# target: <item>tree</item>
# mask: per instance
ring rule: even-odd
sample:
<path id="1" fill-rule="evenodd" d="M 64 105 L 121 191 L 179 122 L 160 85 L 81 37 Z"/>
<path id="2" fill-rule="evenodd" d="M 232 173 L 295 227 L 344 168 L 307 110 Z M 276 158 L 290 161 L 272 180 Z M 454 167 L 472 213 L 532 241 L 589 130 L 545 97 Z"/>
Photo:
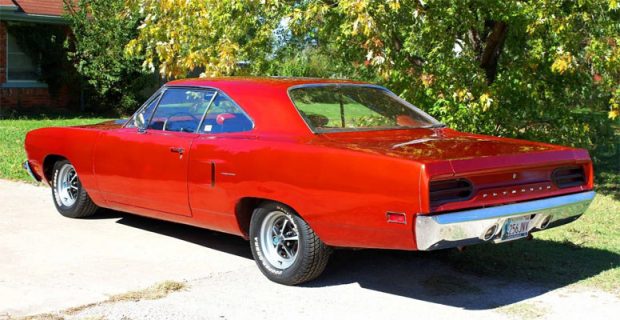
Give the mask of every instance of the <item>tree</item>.
<path id="1" fill-rule="evenodd" d="M 463 130 L 588 147 L 598 155 L 617 156 L 618 141 L 614 140 L 611 122 L 620 114 L 620 6 L 616 0 L 552 0 L 532 1 L 474 0 L 452 1 L 393 0 L 379 1 L 364 0 L 250 1 L 226 0 L 130 0 L 145 16 L 138 35 L 127 47 L 128 54 L 145 57 L 146 67 L 158 66 L 161 73 L 168 76 L 183 76 L 196 67 L 205 69 L 204 75 L 236 74 L 239 61 L 251 61 L 250 73 L 260 74 L 277 69 L 284 59 L 274 59 L 282 49 L 291 50 L 287 43 L 302 43 L 301 48 L 315 47 L 313 53 L 328 49 L 330 64 L 344 66 L 349 75 L 384 84 L 402 96 L 449 124 Z M 284 41 L 275 35 L 284 29 L 287 35 Z"/>
<path id="2" fill-rule="evenodd" d="M 128 42 L 138 35 L 138 27 L 144 17 L 136 10 L 132 10 L 126 6 L 126 0 L 65 0 L 65 7 L 68 12 L 67 18 L 70 23 L 72 33 L 65 45 L 69 51 L 68 57 L 74 64 L 79 74 L 83 76 L 96 92 L 96 99 L 92 99 L 92 104 L 105 104 L 104 108 L 116 110 L 119 114 L 134 110 L 143 99 L 140 94 L 144 88 L 155 81 L 153 73 L 142 68 L 143 57 L 139 55 L 129 56 L 125 54 L 124 49 Z"/>
<path id="3" fill-rule="evenodd" d="M 153 70 L 157 65 L 162 76 L 172 77 L 185 75 L 189 72 L 199 68 L 204 70 L 203 74 L 209 76 L 234 74 L 238 70 L 240 62 L 251 58 L 254 70 L 263 63 L 265 54 L 271 47 L 271 36 L 279 21 L 280 12 L 269 10 L 270 5 L 264 5 L 257 1 L 208 0 L 204 1 L 152 0 L 130 2 L 146 14 L 140 29 L 139 36 L 128 44 L 127 51 L 132 56 L 145 56 L 143 67 Z"/>

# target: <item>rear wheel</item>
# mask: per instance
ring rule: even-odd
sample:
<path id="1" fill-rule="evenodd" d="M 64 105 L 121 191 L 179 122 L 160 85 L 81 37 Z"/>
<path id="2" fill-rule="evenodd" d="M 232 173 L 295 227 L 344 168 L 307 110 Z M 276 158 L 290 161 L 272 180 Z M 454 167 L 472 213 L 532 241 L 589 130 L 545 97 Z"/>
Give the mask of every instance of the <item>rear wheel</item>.
<path id="1" fill-rule="evenodd" d="M 275 202 L 266 202 L 255 210 L 252 216 L 250 224 L 250 233 L 251 249 L 255 260 L 261 272 L 271 280 L 278 283 L 289 285 L 294 285 L 313 280 L 321 274 L 326 266 L 331 250 L 328 246 L 323 243 L 306 222 L 289 207 Z"/>
<path id="2" fill-rule="evenodd" d="M 94 214 L 98 208 L 92 201 L 81 184 L 74 166 L 67 160 L 56 161 L 53 168 L 52 191 L 53 199 L 56 207 L 59 213 L 66 217 L 75 218 L 80 218 L 90 216 Z"/>

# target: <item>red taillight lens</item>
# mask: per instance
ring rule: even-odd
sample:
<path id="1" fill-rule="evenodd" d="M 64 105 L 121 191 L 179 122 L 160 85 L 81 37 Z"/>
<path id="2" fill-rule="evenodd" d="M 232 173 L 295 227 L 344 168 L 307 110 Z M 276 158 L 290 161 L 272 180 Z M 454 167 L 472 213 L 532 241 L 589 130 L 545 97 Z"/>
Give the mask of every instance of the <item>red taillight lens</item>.
<path id="1" fill-rule="evenodd" d="M 560 188 L 565 188 L 583 185 L 586 183 L 586 177 L 584 171 L 582 167 L 564 167 L 555 169 L 552 174 L 552 179 L 556 186 Z"/>
<path id="2" fill-rule="evenodd" d="M 430 202 L 432 207 L 434 207 L 447 202 L 463 201 L 469 199 L 473 193 L 473 187 L 470 181 L 465 179 L 456 179 L 452 180 L 432 181 L 429 188 L 430 194 Z"/>

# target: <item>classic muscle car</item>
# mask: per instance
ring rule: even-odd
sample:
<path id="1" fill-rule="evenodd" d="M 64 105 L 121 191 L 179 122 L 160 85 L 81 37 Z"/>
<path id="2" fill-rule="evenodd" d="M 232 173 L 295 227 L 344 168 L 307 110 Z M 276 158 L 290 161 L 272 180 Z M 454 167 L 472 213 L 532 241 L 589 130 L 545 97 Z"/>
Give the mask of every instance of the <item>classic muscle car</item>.
<path id="1" fill-rule="evenodd" d="M 33 178 L 50 184 L 56 209 L 64 216 L 78 218 L 92 215 L 101 207 L 202 227 L 249 238 L 252 253 L 262 273 L 275 282 L 292 285 L 316 278 L 324 269 L 333 248 L 376 248 L 410 250 L 434 250 L 490 242 L 498 243 L 527 237 L 531 233 L 574 221 L 585 211 L 594 196 L 592 163 L 586 150 L 526 141 L 459 132 L 448 128 L 430 116 L 383 87 L 354 81 L 281 78 L 222 78 L 181 80 L 167 83 L 140 107 L 128 121 L 71 127 L 44 128 L 28 132 L 25 144 L 28 158 L 24 165 Z"/>

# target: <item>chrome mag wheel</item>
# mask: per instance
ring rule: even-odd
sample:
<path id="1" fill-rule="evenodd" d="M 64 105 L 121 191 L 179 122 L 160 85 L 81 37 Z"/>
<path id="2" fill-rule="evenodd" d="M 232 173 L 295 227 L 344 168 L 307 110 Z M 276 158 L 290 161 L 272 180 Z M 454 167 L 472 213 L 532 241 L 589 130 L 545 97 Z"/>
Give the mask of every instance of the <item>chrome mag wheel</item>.
<path id="1" fill-rule="evenodd" d="M 55 187 L 56 189 L 56 200 L 58 204 L 63 206 L 70 207 L 74 205 L 77 200 L 79 193 L 79 181 L 74 167 L 70 164 L 66 164 L 59 170 Z"/>
<path id="2" fill-rule="evenodd" d="M 263 252 L 264 257 L 269 263 L 273 267 L 277 269 L 283 270 L 289 267 L 296 261 L 299 247 L 299 236 L 298 229 L 291 216 L 281 211 L 271 211 L 266 216 L 261 224 L 259 241 Z"/>
<path id="3" fill-rule="evenodd" d="M 250 243 L 252 254 L 260 270 L 268 279 L 281 284 L 294 285 L 313 280 L 321 274 L 327 264 L 331 250 L 318 236 L 300 215 L 290 207 L 285 204 L 273 201 L 264 201 L 255 208 L 250 219 L 249 232 Z"/>

